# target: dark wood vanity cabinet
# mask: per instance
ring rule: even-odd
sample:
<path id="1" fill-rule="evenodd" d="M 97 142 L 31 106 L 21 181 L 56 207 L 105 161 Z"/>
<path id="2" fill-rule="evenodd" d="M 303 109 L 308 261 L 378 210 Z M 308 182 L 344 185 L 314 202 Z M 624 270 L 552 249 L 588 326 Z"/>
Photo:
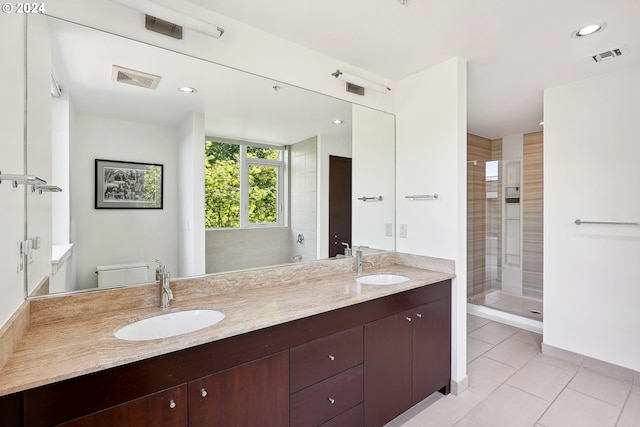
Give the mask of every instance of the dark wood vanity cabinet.
<path id="1" fill-rule="evenodd" d="M 450 327 L 451 282 L 447 280 L 308 317 L 44 386 L 0 398 L 0 425 L 49 426 L 79 427 L 84 426 L 261 426 L 294 427 L 303 426 L 344 427 L 381 426 L 411 406 L 437 390 L 448 392 L 450 377 Z"/>
<path id="2" fill-rule="evenodd" d="M 284 351 L 268 357 L 193 381 L 189 382 L 188 387 L 189 427 L 261 426 L 266 427 L 279 427 L 288 425 L 289 411 L 289 390 L 288 377 L 289 363 L 288 352 Z"/>
<path id="3" fill-rule="evenodd" d="M 365 380 L 364 399 L 365 403 L 364 426 L 382 426 L 437 390 L 448 393 L 450 380 L 450 350 L 451 346 L 450 329 L 450 296 L 364 325 L 365 361 Z"/>
<path id="4" fill-rule="evenodd" d="M 91 414 L 57 425 L 59 427 L 112 427 L 116 426 L 123 427 L 153 426 L 162 427 L 187 427 L 187 384 L 179 386 L 143 397 Z"/>
<path id="5" fill-rule="evenodd" d="M 363 398 L 363 326 L 359 326 L 290 349 L 290 423 L 291 427 L 308 427 L 317 426 L 338 416 L 354 407 L 362 404 Z M 339 418 L 343 427 L 362 426 L 362 419 L 355 416 L 352 424 L 347 424 L 347 418 Z"/>

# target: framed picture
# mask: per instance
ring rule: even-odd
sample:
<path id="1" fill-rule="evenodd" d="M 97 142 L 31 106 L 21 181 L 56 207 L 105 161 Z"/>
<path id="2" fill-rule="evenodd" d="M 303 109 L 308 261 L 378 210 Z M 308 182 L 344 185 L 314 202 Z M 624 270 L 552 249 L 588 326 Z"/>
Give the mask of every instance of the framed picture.
<path id="1" fill-rule="evenodd" d="M 95 209 L 163 209 L 163 165 L 157 164 L 95 159 Z"/>

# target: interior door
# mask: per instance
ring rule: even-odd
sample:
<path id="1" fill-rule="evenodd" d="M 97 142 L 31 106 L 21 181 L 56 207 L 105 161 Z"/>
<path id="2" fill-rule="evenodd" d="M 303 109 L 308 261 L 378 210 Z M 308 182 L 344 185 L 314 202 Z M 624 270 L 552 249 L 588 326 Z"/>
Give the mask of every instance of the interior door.
<path id="1" fill-rule="evenodd" d="M 352 159 L 343 157 L 333 156 L 329 156 L 329 257 L 334 257 L 338 254 L 344 254 L 345 246 L 341 243 L 348 243 L 351 248 L 352 216 L 351 198 L 352 174 Z"/>

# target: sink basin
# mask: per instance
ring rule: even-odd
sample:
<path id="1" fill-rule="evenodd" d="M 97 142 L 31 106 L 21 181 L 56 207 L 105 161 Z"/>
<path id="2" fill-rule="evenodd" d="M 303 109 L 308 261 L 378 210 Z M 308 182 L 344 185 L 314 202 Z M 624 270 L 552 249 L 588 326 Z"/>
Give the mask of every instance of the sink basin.
<path id="1" fill-rule="evenodd" d="M 202 329 L 220 322 L 225 316 L 222 312 L 215 310 L 203 309 L 172 312 L 140 320 L 129 324 L 116 330 L 114 334 L 119 339 L 131 341 L 141 341 L 165 338 L 192 332 Z"/>
<path id="2" fill-rule="evenodd" d="M 374 274 L 360 277 L 356 279 L 359 283 L 369 285 L 390 285 L 402 283 L 410 280 L 409 278 L 401 275 L 391 274 Z"/>

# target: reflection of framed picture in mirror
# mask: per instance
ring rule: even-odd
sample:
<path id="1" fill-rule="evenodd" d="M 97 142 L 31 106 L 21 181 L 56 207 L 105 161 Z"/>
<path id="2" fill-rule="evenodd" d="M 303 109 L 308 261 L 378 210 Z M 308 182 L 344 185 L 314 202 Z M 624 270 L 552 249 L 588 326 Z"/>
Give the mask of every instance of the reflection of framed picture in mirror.
<path id="1" fill-rule="evenodd" d="M 163 209 L 163 165 L 157 164 L 95 159 L 95 209 Z"/>

